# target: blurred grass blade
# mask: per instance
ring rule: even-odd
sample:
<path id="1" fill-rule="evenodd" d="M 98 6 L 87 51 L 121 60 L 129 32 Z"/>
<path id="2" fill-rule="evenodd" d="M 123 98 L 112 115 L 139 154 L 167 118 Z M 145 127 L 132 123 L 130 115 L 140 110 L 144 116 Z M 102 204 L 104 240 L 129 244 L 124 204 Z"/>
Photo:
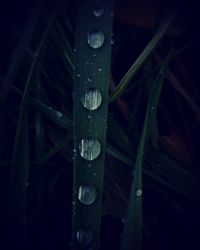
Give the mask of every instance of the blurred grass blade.
<path id="1" fill-rule="evenodd" d="M 151 93 L 149 99 L 147 110 L 146 112 L 144 124 L 136 158 L 134 179 L 132 185 L 130 193 L 129 203 L 128 208 L 126 222 L 124 228 L 121 245 L 121 250 L 131 250 L 133 249 L 138 250 L 142 250 L 142 233 L 143 231 L 142 212 L 142 168 L 144 151 L 145 151 L 149 137 L 150 132 L 152 128 L 152 122 L 156 112 L 160 94 L 164 79 L 164 72 L 171 58 L 171 51 L 163 63 L 153 85 Z"/>
<path id="2" fill-rule="evenodd" d="M 26 51 L 28 45 L 32 37 L 34 30 L 36 26 L 42 10 L 45 0 L 41 0 L 43 1 L 38 1 L 35 5 L 29 19 L 25 28 L 22 36 L 14 54 L 7 74 L 3 85 L 0 94 L 0 102 L 4 102 L 8 94 L 13 82 L 15 78 L 21 63 Z"/>
<path id="3" fill-rule="evenodd" d="M 171 24 L 174 19 L 174 15 L 168 19 L 167 20 L 159 29 L 152 39 L 146 47 L 139 56 L 131 67 L 120 82 L 111 95 L 109 99 L 110 102 L 112 102 L 123 93 L 126 88 L 130 83 L 133 78 L 141 67 L 145 62 L 150 55 L 156 47 L 162 38 L 165 34 Z"/>
<path id="4" fill-rule="evenodd" d="M 42 156 L 42 157 L 38 160 L 42 162 L 47 161 L 61 149 L 63 148 L 63 146 L 67 144 L 72 138 L 72 134 L 68 133 L 67 136 L 66 136 L 57 143 L 49 152 Z"/>
<path id="5" fill-rule="evenodd" d="M 10 176 L 10 189 L 8 209 L 9 213 L 9 226 L 13 225 L 14 233 L 19 234 L 18 242 L 24 245 L 24 235 L 27 224 L 27 187 L 29 171 L 29 151 L 28 128 L 28 95 L 32 86 L 36 69 L 37 62 L 46 39 L 48 33 L 54 19 L 57 13 L 59 5 L 53 12 L 48 24 L 42 37 L 38 49 L 38 53 L 36 54 L 31 66 L 31 68 L 27 80 L 21 103 L 18 123 L 15 141 L 15 145 L 13 153 L 13 157 Z M 11 236 L 14 237 L 14 234 Z"/>

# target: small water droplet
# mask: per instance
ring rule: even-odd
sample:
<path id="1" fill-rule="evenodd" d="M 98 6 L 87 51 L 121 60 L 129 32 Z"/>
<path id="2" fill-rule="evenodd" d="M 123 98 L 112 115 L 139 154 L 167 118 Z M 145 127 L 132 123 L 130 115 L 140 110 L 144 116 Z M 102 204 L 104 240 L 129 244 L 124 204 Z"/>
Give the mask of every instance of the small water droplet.
<path id="1" fill-rule="evenodd" d="M 153 105 L 151 108 L 152 110 L 156 108 L 154 107 Z"/>
<path id="2" fill-rule="evenodd" d="M 63 116 L 63 115 L 60 111 L 56 111 L 56 114 L 58 118 L 64 117 Z"/>
<path id="3" fill-rule="evenodd" d="M 74 53 L 78 50 L 76 48 L 73 49 Z"/>
<path id="4" fill-rule="evenodd" d="M 96 195 L 96 190 L 93 186 L 89 185 L 81 185 L 79 188 L 78 193 L 78 197 L 79 201 L 85 205 L 89 205 L 93 203 L 95 201 L 96 197 L 97 193 Z"/>
<path id="5" fill-rule="evenodd" d="M 25 184 L 26 187 L 30 186 L 29 185 L 28 180 Z"/>
<path id="6" fill-rule="evenodd" d="M 93 15 L 96 17 L 101 17 L 104 13 L 104 9 L 100 8 L 94 8 L 93 11 Z"/>
<path id="7" fill-rule="evenodd" d="M 97 54 L 93 54 L 93 57 L 97 56 L 95 55 Z"/>
<path id="8" fill-rule="evenodd" d="M 54 108 L 50 107 L 49 106 L 49 110 L 52 110 Z"/>
<path id="9" fill-rule="evenodd" d="M 88 89 L 86 89 L 83 93 L 83 97 L 82 95 L 81 101 L 84 107 L 89 110 L 94 110 L 98 108 L 101 105 L 102 99 L 101 93 L 96 89 L 90 88 Z"/>
<path id="10" fill-rule="evenodd" d="M 79 228 L 81 229 L 78 229 L 76 234 L 76 238 L 79 243 L 80 244 L 84 246 L 88 246 L 93 240 L 93 234 L 92 230 L 84 228 Z"/>
<path id="11" fill-rule="evenodd" d="M 101 150 L 101 146 L 100 142 L 96 139 L 90 138 L 92 139 L 82 139 L 79 144 L 79 148 L 80 154 L 84 159 L 89 160 L 93 160 L 98 157 L 98 154 L 99 156 Z"/>
<path id="12" fill-rule="evenodd" d="M 76 153 L 76 149 L 74 147 L 73 152 Z"/>
<path id="13" fill-rule="evenodd" d="M 92 166 L 91 162 L 89 165 L 88 163 L 88 168 L 91 168 Z"/>
<path id="14" fill-rule="evenodd" d="M 142 189 L 137 189 L 135 194 L 136 194 L 137 197 L 140 197 L 142 194 Z"/>
<path id="15" fill-rule="evenodd" d="M 98 68 L 98 72 L 101 72 L 102 70 L 102 68 Z"/>
<path id="16" fill-rule="evenodd" d="M 88 119 L 91 119 L 92 118 L 91 115 L 88 115 Z"/>
<path id="17" fill-rule="evenodd" d="M 73 201 L 72 203 L 73 207 L 75 205 L 75 201 Z"/>
<path id="18" fill-rule="evenodd" d="M 87 78 L 88 82 L 91 82 L 93 80 L 89 77 Z"/>
<path id="19" fill-rule="evenodd" d="M 111 45 L 113 45 L 115 41 L 114 39 L 114 35 L 112 34 L 111 33 L 110 41 Z"/>
<path id="20" fill-rule="evenodd" d="M 96 49 L 102 47 L 103 44 L 105 39 L 104 33 L 101 31 L 95 30 L 93 31 L 88 34 L 88 38 L 87 39 L 88 43 L 92 48 Z"/>
<path id="21" fill-rule="evenodd" d="M 95 176 L 98 174 L 96 172 L 92 174 Z"/>
<path id="22" fill-rule="evenodd" d="M 77 73 L 77 76 L 78 78 L 82 76 L 81 75 L 80 73 Z"/>

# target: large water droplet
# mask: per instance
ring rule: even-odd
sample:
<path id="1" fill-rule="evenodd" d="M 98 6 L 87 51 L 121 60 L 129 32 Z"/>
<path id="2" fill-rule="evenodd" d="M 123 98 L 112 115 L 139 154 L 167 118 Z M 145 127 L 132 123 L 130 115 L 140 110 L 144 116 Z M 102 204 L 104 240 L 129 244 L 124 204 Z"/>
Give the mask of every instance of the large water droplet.
<path id="1" fill-rule="evenodd" d="M 90 139 L 82 139 L 79 144 L 79 148 L 80 154 L 84 159 L 89 160 L 93 160 L 98 157 L 98 154 L 99 156 L 101 150 L 101 146 L 100 142 L 96 139 L 90 138 L 92 139 L 88 138 Z"/>
<path id="2" fill-rule="evenodd" d="M 140 197 L 142 194 L 142 189 L 137 189 L 135 194 L 136 194 L 137 197 Z"/>
<path id="3" fill-rule="evenodd" d="M 91 32 L 88 35 L 88 43 L 91 47 L 95 49 L 99 48 L 103 45 L 105 38 L 104 33 L 101 31 L 95 30 Z"/>
<path id="4" fill-rule="evenodd" d="M 104 9 L 100 8 L 94 8 L 93 11 L 93 15 L 96 17 L 101 17 L 104 13 Z"/>
<path id="5" fill-rule="evenodd" d="M 87 246 L 92 242 L 93 238 L 93 234 L 92 230 L 88 229 L 81 228 L 79 229 L 78 229 L 76 234 L 76 238 L 79 243 L 80 244 L 86 246 Z"/>
<path id="6" fill-rule="evenodd" d="M 81 101 L 84 107 L 89 110 L 94 110 L 98 108 L 101 105 L 102 99 L 101 93 L 96 89 L 90 88 L 88 89 L 86 89 L 83 93 L 82 98 L 81 96 Z"/>
<path id="7" fill-rule="evenodd" d="M 95 201 L 96 197 L 97 193 L 96 195 L 96 190 L 93 186 L 89 185 L 81 185 L 79 188 L 78 193 L 78 197 L 79 201 L 85 205 L 89 205 L 93 203 Z"/>

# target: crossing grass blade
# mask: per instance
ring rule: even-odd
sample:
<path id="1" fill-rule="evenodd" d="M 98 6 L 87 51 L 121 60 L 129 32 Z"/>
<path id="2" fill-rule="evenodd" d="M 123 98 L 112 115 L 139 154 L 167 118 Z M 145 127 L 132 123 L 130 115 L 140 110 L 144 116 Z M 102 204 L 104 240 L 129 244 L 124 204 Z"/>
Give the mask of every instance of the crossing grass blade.
<path id="1" fill-rule="evenodd" d="M 121 250 L 130 250 L 134 249 L 138 250 L 142 249 L 142 235 L 143 231 L 142 212 L 142 172 L 143 156 L 146 149 L 149 136 L 152 127 L 152 121 L 156 113 L 157 106 L 159 99 L 160 93 L 164 79 L 164 72 L 168 64 L 172 54 L 171 51 L 163 63 L 153 85 L 148 104 L 143 128 L 141 137 L 136 158 L 134 179 L 131 188 L 128 208 L 126 221 L 122 237 L 121 246 Z"/>
<path id="2" fill-rule="evenodd" d="M 13 57 L 5 79 L 4 84 L 2 87 L 0 94 L 0 102 L 4 102 L 8 94 L 18 72 L 18 70 L 25 54 L 28 45 L 32 37 L 39 18 L 44 5 L 44 0 L 38 2 L 37 3 L 34 7 L 23 33 L 22 37 L 20 41 Z"/>
<path id="3" fill-rule="evenodd" d="M 27 243 L 24 239 L 25 235 L 27 232 L 27 186 L 29 174 L 29 153 L 28 116 L 28 112 L 29 92 L 33 85 L 34 76 L 36 72 L 36 67 L 38 59 L 41 55 L 41 51 L 44 45 L 50 28 L 59 9 L 60 5 L 59 3 L 56 9 L 54 9 L 52 15 L 49 19 L 48 25 L 45 30 L 42 37 L 38 48 L 38 52 L 35 56 L 32 63 L 25 86 L 25 89 L 22 98 L 20 109 L 16 134 L 15 143 L 12 162 L 11 166 L 10 181 L 9 204 L 8 203 L 9 219 L 9 228 L 15 241 L 17 241 L 19 247 L 23 248 L 25 243 Z M 9 89 L 10 85 L 6 85 L 6 92 L 2 92 L 7 94 L 7 90 Z"/>
<path id="4" fill-rule="evenodd" d="M 128 71 L 115 89 L 112 93 L 109 99 L 110 102 L 112 102 L 123 93 L 126 88 L 130 83 L 131 81 L 138 71 L 143 65 L 148 58 L 152 52 L 156 47 L 159 43 L 162 38 L 165 34 L 171 24 L 174 19 L 174 16 L 173 16 L 167 20 L 160 28 L 149 43 L 139 56 L 131 67 Z"/>

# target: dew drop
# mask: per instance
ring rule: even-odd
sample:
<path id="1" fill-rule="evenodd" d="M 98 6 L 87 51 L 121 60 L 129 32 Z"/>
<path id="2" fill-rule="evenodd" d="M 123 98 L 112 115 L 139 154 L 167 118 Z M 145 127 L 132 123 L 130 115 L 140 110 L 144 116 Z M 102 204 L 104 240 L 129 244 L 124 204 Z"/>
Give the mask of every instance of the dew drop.
<path id="1" fill-rule="evenodd" d="M 89 45 L 93 48 L 95 49 L 99 48 L 103 45 L 105 38 L 104 33 L 101 31 L 95 30 L 93 31 L 88 34 L 88 39 L 87 37 L 88 41 L 87 39 Z"/>
<path id="2" fill-rule="evenodd" d="M 93 11 L 93 15 L 96 17 L 101 17 L 104 13 L 104 9 L 100 8 L 94 8 Z"/>
<path id="3" fill-rule="evenodd" d="M 101 146 L 100 142 L 96 139 L 90 138 L 92 139 L 82 139 L 79 144 L 79 148 L 80 154 L 84 159 L 89 160 L 93 160 L 98 157 L 98 154 L 99 156 L 101 150 Z"/>
<path id="4" fill-rule="evenodd" d="M 142 194 L 142 189 L 137 189 L 135 194 L 136 194 L 137 197 L 140 197 Z"/>
<path id="5" fill-rule="evenodd" d="M 79 201 L 85 205 L 89 205 L 93 203 L 95 201 L 96 197 L 97 193 L 96 195 L 96 190 L 93 186 L 89 185 L 81 185 L 79 188 L 78 193 L 78 197 Z"/>
<path id="6" fill-rule="evenodd" d="M 56 110 L 56 114 L 58 118 L 59 118 L 63 117 L 63 114 L 61 112 L 57 111 Z"/>
<path id="7" fill-rule="evenodd" d="M 81 228 L 79 229 L 78 229 L 76 234 L 76 238 L 79 243 L 80 244 L 84 246 L 88 246 L 91 243 L 93 239 L 93 234 L 92 230 L 88 229 Z"/>
<path id="8" fill-rule="evenodd" d="M 101 72 L 102 70 L 102 68 L 100 68 L 99 67 L 98 72 Z"/>
<path id="9" fill-rule="evenodd" d="M 101 105 L 102 99 L 101 93 L 96 89 L 92 88 L 88 88 L 90 89 L 86 89 L 83 93 L 82 98 L 81 96 L 81 101 L 84 107 L 89 110 L 94 110 L 96 109 Z"/>
<path id="10" fill-rule="evenodd" d="M 91 82 L 93 80 L 89 77 L 87 78 L 88 82 Z"/>

